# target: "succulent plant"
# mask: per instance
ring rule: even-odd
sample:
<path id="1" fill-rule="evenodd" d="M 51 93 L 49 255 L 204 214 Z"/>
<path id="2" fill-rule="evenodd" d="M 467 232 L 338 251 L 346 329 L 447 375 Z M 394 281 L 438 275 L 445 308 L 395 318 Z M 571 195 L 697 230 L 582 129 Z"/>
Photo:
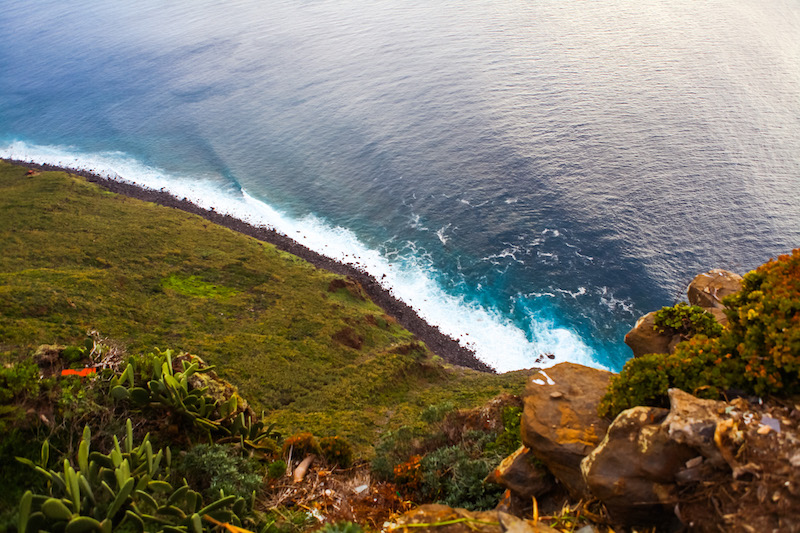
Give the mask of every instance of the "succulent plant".
<path id="1" fill-rule="evenodd" d="M 119 528 L 142 532 L 150 530 L 199 533 L 205 530 L 202 517 L 206 516 L 239 526 L 248 502 L 243 498 L 222 493 L 217 499 L 205 505 L 201 494 L 191 489 L 186 482 L 176 487 L 170 482 L 171 454 L 169 447 L 154 451 L 147 434 L 139 445 L 134 446 L 132 424 L 128 419 L 123 444 L 114 436 L 112 450 L 107 454 L 90 450 L 91 432 L 89 426 L 85 426 L 79 446 L 76 469 L 68 459 L 64 459 L 62 470 L 48 469 L 49 455 L 49 442 L 43 442 L 40 463 L 22 458 L 17 459 L 30 466 L 47 479 L 47 494 L 37 494 L 27 491 L 20 500 L 18 529 L 21 533 L 43 530 L 58 533 L 110 532 Z"/>

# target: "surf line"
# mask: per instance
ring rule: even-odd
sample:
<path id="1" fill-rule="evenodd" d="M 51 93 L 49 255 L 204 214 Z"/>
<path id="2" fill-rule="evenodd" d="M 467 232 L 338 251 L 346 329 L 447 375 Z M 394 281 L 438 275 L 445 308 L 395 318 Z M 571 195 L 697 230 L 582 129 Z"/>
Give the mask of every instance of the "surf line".
<path id="1" fill-rule="evenodd" d="M 473 350 L 460 344 L 457 340 L 442 332 L 439 328 L 420 317 L 416 310 L 393 295 L 369 273 L 352 265 L 342 263 L 312 250 L 274 229 L 253 225 L 231 215 L 219 213 L 213 209 L 206 209 L 186 199 L 179 198 L 165 190 L 155 190 L 125 181 L 120 181 L 86 170 L 5 158 L 0 158 L 9 163 L 38 171 L 59 171 L 80 176 L 114 193 L 191 213 L 224 227 L 273 245 L 280 250 L 293 254 L 317 267 L 339 275 L 344 275 L 358 282 L 370 298 L 390 316 L 428 346 L 431 351 L 449 363 L 485 372 L 496 373 L 495 369 L 478 358 Z"/>

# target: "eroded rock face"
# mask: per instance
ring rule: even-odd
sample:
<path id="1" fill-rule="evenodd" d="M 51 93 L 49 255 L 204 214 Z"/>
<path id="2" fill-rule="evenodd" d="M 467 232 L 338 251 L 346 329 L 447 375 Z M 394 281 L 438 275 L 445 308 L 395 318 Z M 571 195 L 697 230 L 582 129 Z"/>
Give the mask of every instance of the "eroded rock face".
<path id="1" fill-rule="evenodd" d="M 670 402 L 670 411 L 663 423 L 671 439 L 678 443 L 684 444 L 694 448 L 715 466 L 720 466 L 725 464 L 721 451 L 715 442 L 715 435 L 718 424 L 723 421 L 720 414 L 726 403 L 712 400 L 699 399 L 679 389 L 672 388 L 668 391 Z"/>
<path id="2" fill-rule="evenodd" d="M 721 300 L 726 296 L 739 292 L 742 286 L 742 277 L 732 272 L 720 269 L 714 269 L 696 276 L 687 289 L 687 294 L 690 304 L 702 307 L 713 314 L 721 324 L 725 325 L 728 321 L 723 312 L 724 306 Z"/>
<path id="3" fill-rule="evenodd" d="M 632 349 L 634 357 L 639 357 L 646 354 L 655 353 L 670 353 L 676 344 L 681 340 L 680 335 L 672 335 L 658 332 L 654 329 L 656 312 L 650 312 L 639 319 L 633 329 L 624 338 L 625 343 Z"/>
<path id="4" fill-rule="evenodd" d="M 422 533 L 559 533 L 556 530 L 544 524 L 521 519 L 500 511 L 494 511 L 474 512 L 459 508 L 452 508 L 444 505 L 428 504 L 419 507 L 402 515 L 397 519 L 395 527 L 391 527 L 388 531 Z"/>
<path id="5" fill-rule="evenodd" d="M 584 459 L 581 465 L 584 478 L 591 493 L 605 504 L 614 519 L 627 525 L 665 523 L 675 518 L 672 510 L 677 502 L 676 473 L 685 467 L 687 461 L 697 456 L 697 452 L 689 446 L 672 441 L 667 429 L 661 423 L 668 413 L 667 409 L 648 407 L 635 407 L 620 414 L 610 426 L 603 442 Z"/>
<path id="6" fill-rule="evenodd" d="M 608 427 L 608 422 L 597 415 L 597 406 L 607 387 L 612 373 L 571 363 L 562 363 L 536 374 L 529 380 L 523 397 L 524 405 L 521 427 L 523 443 L 567 489 L 573 497 L 580 498 L 587 495 L 587 488 L 580 471 L 580 461 L 602 441 Z"/>
<path id="7" fill-rule="evenodd" d="M 510 490 L 523 499 L 529 500 L 533 497 L 538 497 L 548 492 L 554 487 L 555 481 L 549 471 L 541 465 L 527 447 L 521 446 L 516 452 L 505 459 L 487 476 L 486 481 L 498 484 Z"/>

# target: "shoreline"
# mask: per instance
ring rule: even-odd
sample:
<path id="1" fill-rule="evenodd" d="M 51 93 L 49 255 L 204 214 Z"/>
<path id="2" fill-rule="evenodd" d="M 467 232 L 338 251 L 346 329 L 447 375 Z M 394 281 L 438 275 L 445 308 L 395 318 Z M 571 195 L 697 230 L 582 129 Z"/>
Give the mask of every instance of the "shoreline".
<path id="1" fill-rule="evenodd" d="M 271 244 L 308 262 L 317 268 L 348 277 L 359 283 L 373 302 L 424 343 L 432 352 L 451 364 L 466 367 L 483 372 L 496 373 L 495 369 L 477 358 L 474 351 L 461 345 L 458 341 L 440 331 L 438 327 L 427 322 L 409 305 L 395 297 L 370 274 L 353 266 L 336 261 L 312 250 L 274 229 L 252 225 L 230 215 L 218 213 L 212 209 L 204 209 L 185 199 L 181 199 L 163 190 L 148 189 L 132 183 L 121 182 L 84 170 L 10 159 L 0 158 L 9 163 L 38 171 L 59 171 L 82 177 L 114 193 L 195 214 L 209 221 L 237 232 Z"/>

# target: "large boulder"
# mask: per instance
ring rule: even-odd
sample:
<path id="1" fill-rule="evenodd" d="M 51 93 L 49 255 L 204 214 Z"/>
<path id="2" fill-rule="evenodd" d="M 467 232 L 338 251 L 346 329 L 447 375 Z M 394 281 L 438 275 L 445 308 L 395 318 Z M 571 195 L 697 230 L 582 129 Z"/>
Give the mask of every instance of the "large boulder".
<path id="1" fill-rule="evenodd" d="M 656 312 L 650 312 L 639 319 L 636 323 L 633 329 L 627 333 L 623 341 L 632 349 L 634 357 L 639 357 L 646 354 L 655 353 L 671 353 L 676 344 L 681 341 L 681 336 L 676 334 L 660 333 L 655 329 L 655 318 Z"/>
<path id="2" fill-rule="evenodd" d="M 540 522 L 535 522 L 518 518 L 501 511 L 473 511 L 436 504 L 428 504 L 421 506 L 398 517 L 395 523 L 388 527 L 388 531 L 400 531 L 411 533 L 554 533 L 558 531 Z"/>
<path id="3" fill-rule="evenodd" d="M 676 473 L 685 468 L 686 463 L 698 455 L 692 447 L 672 441 L 667 429 L 661 423 L 668 413 L 667 409 L 651 407 L 635 407 L 620 414 L 610 426 L 603 442 L 582 461 L 582 470 L 586 483 L 592 494 L 603 502 L 615 520 L 628 525 L 659 523 L 665 524 L 675 519 L 673 509 L 678 500 L 677 496 Z"/>
<path id="4" fill-rule="evenodd" d="M 535 457 L 527 447 L 523 446 L 506 458 L 487 476 L 486 481 L 498 484 L 511 491 L 520 498 L 530 501 L 532 497 L 539 497 L 548 492 L 554 487 L 555 481 L 550 473 Z"/>
<path id="5" fill-rule="evenodd" d="M 601 442 L 608 427 L 608 422 L 597 415 L 597 405 L 605 392 L 612 373 L 571 363 L 562 363 L 549 369 L 538 372 L 528 382 L 523 396 L 524 406 L 521 429 L 523 443 L 567 489 L 573 497 L 580 498 L 589 494 L 580 470 L 581 460 Z"/>
<path id="6" fill-rule="evenodd" d="M 725 402 L 703 399 L 698 398 L 677 388 L 671 388 L 668 392 L 670 400 L 670 412 L 662 424 L 668 432 L 671 439 L 678 443 L 690 446 L 697 450 L 713 466 L 722 466 L 726 462 L 718 442 L 714 442 L 718 427 L 723 421 L 724 410 L 728 407 Z"/>
<path id="7" fill-rule="evenodd" d="M 727 321 L 723 311 L 725 307 L 722 303 L 723 297 L 739 292 L 742 287 L 742 277 L 735 273 L 720 269 L 713 269 L 695 277 L 687 289 L 687 294 L 690 304 L 699 306 L 712 313 L 721 324 L 725 325 Z"/>

